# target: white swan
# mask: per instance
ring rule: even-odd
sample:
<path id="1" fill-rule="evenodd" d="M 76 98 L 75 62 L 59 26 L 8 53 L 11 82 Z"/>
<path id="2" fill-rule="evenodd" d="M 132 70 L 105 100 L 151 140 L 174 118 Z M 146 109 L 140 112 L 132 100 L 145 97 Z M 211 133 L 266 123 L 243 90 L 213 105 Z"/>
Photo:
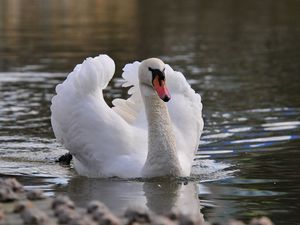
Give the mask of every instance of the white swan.
<path id="1" fill-rule="evenodd" d="M 110 108 L 104 100 L 102 91 L 108 84 L 114 74 L 115 66 L 113 60 L 105 54 L 94 58 L 88 58 L 81 64 L 77 65 L 64 82 L 56 87 L 57 95 L 53 97 L 51 108 L 51 122 L 56 138 L 74 156 L 74 167 L 79 174 L 90 177 L 109 177 L 116 176 L 125 178 L 140 177 L 169 176 L 190 176 L 194 155 L 198 145 L 203 126 L 201 97 L 190 86 L 182 74 L 173 70 L 169 65 L 165 65 L 161 60 L 154 58 L 147 59 L 142 62 L 135 62 L 124 67 L 122 76 L 125 80 L 124 86 L 132 86 L 128 93 L 132 95 L 126 100 L 116 98 L 113 102 L 114 107 Z M 169 102 L 170 92 L 172 96 Z"/>

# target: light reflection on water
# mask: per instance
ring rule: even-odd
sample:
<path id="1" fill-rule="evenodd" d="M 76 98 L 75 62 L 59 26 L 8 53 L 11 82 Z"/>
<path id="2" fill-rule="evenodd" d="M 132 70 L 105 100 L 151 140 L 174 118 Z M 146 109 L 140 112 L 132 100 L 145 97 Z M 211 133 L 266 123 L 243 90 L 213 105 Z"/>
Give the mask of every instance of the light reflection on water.
<path id="1" fill-rule="evenodd" d="M 67 193 L 82 206 L 92 199 L 100 199 L 118 213 L 130 202 L 142 203 L 155 211 L 164 211 L 175 205 L 202 213 L 206 219 L 217 221 L 232 217 L 248 220 L 251 216 L 268 215 L 278 224 L 298 224 L 300 189 L 299 177 L 300 109 L 299 94 L 300 86 L 299 73 L 300 49 L 299 42 L 299 3 L 291 1 L 260 2 L 232 0 L 217 4 L 207 0 L 192 0 L 184 4 L 173 0 L 172 6 L 166 1 L 92 1 L 88 4 L 80 1 L 36 1 L 31 5 L 19 0 L 0 1 L 0 34 L 0 176 L 16 176 L 30 188 L 43 188 L 49 195 Z M 72 168 L 59 166 L 53 161 L 66 151 L 56 143 L 51 127 L 49 106 L 56 84 L 60 83 L 74 66 L 88 56 L 94 56 L 100 53 L 108 53 L 116 60 L 117 74 L 105 91 L 105 97 L 108 103 L 115 97 L 126 97 L 126 90 L 121 89 L 120 72 L 125 63 L 154 56 L 160 57 L 173 67 L 183 72 L 194 89 L 202 95 L 205 127 L 193 170 L 193 176 L 185 182 L 181 180 L 167 183 L 163 181 L 147 182 L 136 180 L 89 179 L 77 176 Z M 161 8 L 168 9 L 162 15 Z"/>

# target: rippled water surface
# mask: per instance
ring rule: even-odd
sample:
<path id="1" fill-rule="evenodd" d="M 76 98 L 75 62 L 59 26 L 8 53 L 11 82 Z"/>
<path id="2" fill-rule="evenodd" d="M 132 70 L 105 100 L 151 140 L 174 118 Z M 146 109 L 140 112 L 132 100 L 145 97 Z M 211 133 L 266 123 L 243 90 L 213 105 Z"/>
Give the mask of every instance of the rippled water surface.
<path id="1" fill-rule="evenodd" d="M 225 2 L 204 0 L 178 1 L 140 1 L 136 0 L 122 1 L 88 1 L 52 0 L 38 1 L 4 0 L 0 2 L 0 176 L 16 176 L 30 188 L 43 188 L 49 196 L 65 192 L 82 207 L 91 199 L 103 200 L 114 212 L 120 213 L 129 204 L 145 205 L 153 211 L 162 212 L 177 207 L 188 212 L 199 214 L 209 221 L 220 221 L 234 217 L 247 221 L 254 216 L 266 215 L 272 218 L 276 224 L 299 224 L 300 198 L 300 15 L 300 2 L 291 0 L 283 1 L 246 1 L 230 0 Z M 116 75 L 105 92 L 105 98 L 109 104 L 114 97 L 126 97 L 126 91 L 121 88 L 120 73 L 125 63 L 150 57 L 159 57 L 176 69 L 184 73 L 192 87 L 202 95 L 205 126 L 195 164 L 193 178 L 168 182 L 162 180 L 152 181 L 104 179 L 88 179 L 77 176 L 72 168 L 57 165 L 54 160 L 66 151 L 55 141 L 50 122 L 50 102 L 57 84 L 65 79 L 68 72 L 85 58 L 104 52 L 113 57 L 117 66 Z"/>

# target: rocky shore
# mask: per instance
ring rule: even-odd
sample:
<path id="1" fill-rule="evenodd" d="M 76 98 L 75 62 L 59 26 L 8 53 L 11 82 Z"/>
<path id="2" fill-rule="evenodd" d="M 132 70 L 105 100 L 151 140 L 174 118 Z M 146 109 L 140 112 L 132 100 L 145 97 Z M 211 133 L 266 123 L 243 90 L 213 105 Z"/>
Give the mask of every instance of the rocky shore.
<path id="1" fill-rule="evenodd" d="M 222 224 L 204 222 L 175 210 L 163 215 L 158 215 L 141 208 L 128 208 L 121 217 L 116 216 L 102 203 L 98 201 L 91 201 L 86 208 L 79 208 L 66 196 L 57 196 L 53 198 L 45 196 L 41 190 L 25 190 L 23 186 L 16 179 L 11 178 L 7 179 L 0 179 L 0 225 L 17 225 L 21 224 L 40 225 L 121 225 L 220 225 Z M 273 225 L 270 219 L 266 217 L 255 218 L 250 221 L 249 225 Z M 223 222 L 224 225 L 246 225 L 242 221 L 234 220 Z"/>

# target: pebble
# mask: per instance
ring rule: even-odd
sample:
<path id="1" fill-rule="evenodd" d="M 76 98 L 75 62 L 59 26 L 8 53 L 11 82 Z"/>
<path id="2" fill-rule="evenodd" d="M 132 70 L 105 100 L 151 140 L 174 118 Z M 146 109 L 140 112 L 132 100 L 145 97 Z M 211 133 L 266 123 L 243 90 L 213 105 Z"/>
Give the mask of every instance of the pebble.
<path id="1" fill-rule="evenodd" d="M 44 191 L 37 189 L 33 189 L 35 190 L 31 190 L 27 191 L 26 196 L 29 200 L 38 200 L 45 199 L 46 197 L 43 192 Z"/>
<path id="2" fill-rule="evenodd" d="M 54 211 L 54 215 L 57 217 L 57 221 L 59 224 L 72 225 L 98 225 L 90 217 L 86 215 L 82 215 L 74 209 L 67 207 L 69 206 L 64 205 L 60 205 L 56 207 Z"/>
<path id="3" fill-rule="evenodd" d="M 242 221 L 236 220 L 229 220 L 229 222 L 225 225 L 245 225 Z"/>
<path id="4" fill-rule="evenodd" d="M 178 219 L 180 216 L 180 212 L 176 209 L 172 209 L 171 211 L 164 215 L 166 216 L 166 217 L 173 221 L 179 220 Z"/>
<path id="5" fill-rule="evenodd" d="M 169 219 L 168 217 L 162 216 L 157 216 L 153 219 L 152 220 L 151 224 L 154 225 L 176 225 L 179 223 L 177 223 L 173 220 Z"/>
<path id="6" fill-rule="evenodd" d="M 92 217 L 95 222 L 100 225 L 120 225 L 120 221 L 115 215 L 108 211 L 104 212 L 104 211 L 97 210 L 92 213 Z"/>
<path id="7" fill-rule="evenodd" d="M 53 200 L 52 205 L 52 209 L 54 209 L 61 205 L 64 205 L 71 209 L 74 209 L 75 207 L 74 202 L 72 200 L 71 201 L 69 197 L 63 195 L 59 195 L 61 196 L 58 196 Z"/>
<path id="8" fill-rule="evenodd" d="M 28 201 L 20 201 L 18 202 L 14 205 L 14 207 L 13 212 L 15 213 L 19 213 L 25 210 L 33 207 L 33 206 L 32 202 Z"/>
<path id="9" fill-rule="evenodd" d="M 9 202 L 14 201 L 20 198 L 19 197 L 15 192 L 14 192 L 12 188 L 6 185 L 2 185 L 4 186 L 0 186 L 0 202 Z"/>
<path id="10" fill-rule="evenodd" d="M 9 179 L 5 179 L 5 181 L 4 181 L 7 186 L 11 187 L 14 192 L 23 192 L 24 190 L 23 185 L 22 185 L 14 178 L 7 178 Z"/>
<path id="11" fill-rule="evenodd" d="M 193 216 L 180 213 L 178 217 L 178 220 L 177 220 L 180 225 L 201 225 L 203 224 L 201 220 L 198 219 Z"/>
<path id="12" fill-rule="evenodd" d="M 7 178 L 9 179 L 0 179 L 0 202 L 10 202 L 19 199 L 19 197 L 17 193 L 22 192 L 24 191 L 23 187 L 16 179 L 12 178 Z"/>
<path id="13" fill-rule="evenodd" d="M 195 216 L 187 215 L 182 213 L 177 209 L 172 209 L 170 212 L 165 215 L 168 218 L 172 221 L 175 222 L 179 223 L 181 225 L 203 225 L 203 221 L 194 217 Z"/>
<path id="14" fill-rule="evenodd" d="M 1 210 L 0 211 L 0 223 L 3 219 L 4 221 L 5 216 L 4 212 Z"/>
<path id="15" fill-rule="evenodd" d="M 67 225 L 98 225 L 97 223 L 93 221 L 90 217 L 86 216 L 81 217 L 83 218 L 72 220 L 70 220 Z"/>
<path id="16" fill-rule="evenodd" d="M 21 217 L 23 220 L 24 224 L 37 225 L 46 225 L 50 224 L 50 221 L 48 215 L 36 208 L 27 208 L 21 212 Z"/>
<path id="17" fill-rule="evenodd" d="M 3 220 L 5 218 L 5 214 L 4 213 L 2 204 L 0 204 L 0 223 L 2 219 Z"/>
<path id="18" fill-rule="evenodd" d="M 95 201 L 91 201 L 87 206 L 87 213 L 90 214 L 91 214 L 96 211 L 100 211 L 98 210 L 105 212 L 109 211 L 109 210 L 102 202 L 94 200 Z"/>
<path id="19" fill-rule="evenodd" d="M 92 201 L 88 204 L 86 212 L 90 215 L 91 215 L 92 219 L 98 224 L 105 225 L 116 225 L 120 224 L 120 222 L 118 218 L 113 214 L 110 211 L 102 202 L 98 201 Z"/>
<path id="20" fill-rule="evenodd" d="M 56 207 L 55 207 L 54 211 L 54 215 L 57 217 L 58 223 L 63 224 L 67 224 L 69 221 L 74 220 L 78 220 L 82 217 L 81 216 L 78 212 L 73 209 L 75 208 L 71 208 L 66 205 L 62 204 L 61 204 Z"/>
<path id="21" fill-rule="evenodd" d="M 144 209 L 146 208 L 139 207 L 135 208 L 129 208 L 125 211 L 124 216 L 128 221 L 128 224 L 131 224 L 135 222 L 142 223 L 150 223 L 151 221 L 150 215 L 148 211 L 148 210 Z"/>
<path id="22" fill-rule="evenodd" d="M 274 225 L 270 219 L 266 217 L 262 217 L 260 218 L 255 218 L 251 220 L 249 225 Z"/>

